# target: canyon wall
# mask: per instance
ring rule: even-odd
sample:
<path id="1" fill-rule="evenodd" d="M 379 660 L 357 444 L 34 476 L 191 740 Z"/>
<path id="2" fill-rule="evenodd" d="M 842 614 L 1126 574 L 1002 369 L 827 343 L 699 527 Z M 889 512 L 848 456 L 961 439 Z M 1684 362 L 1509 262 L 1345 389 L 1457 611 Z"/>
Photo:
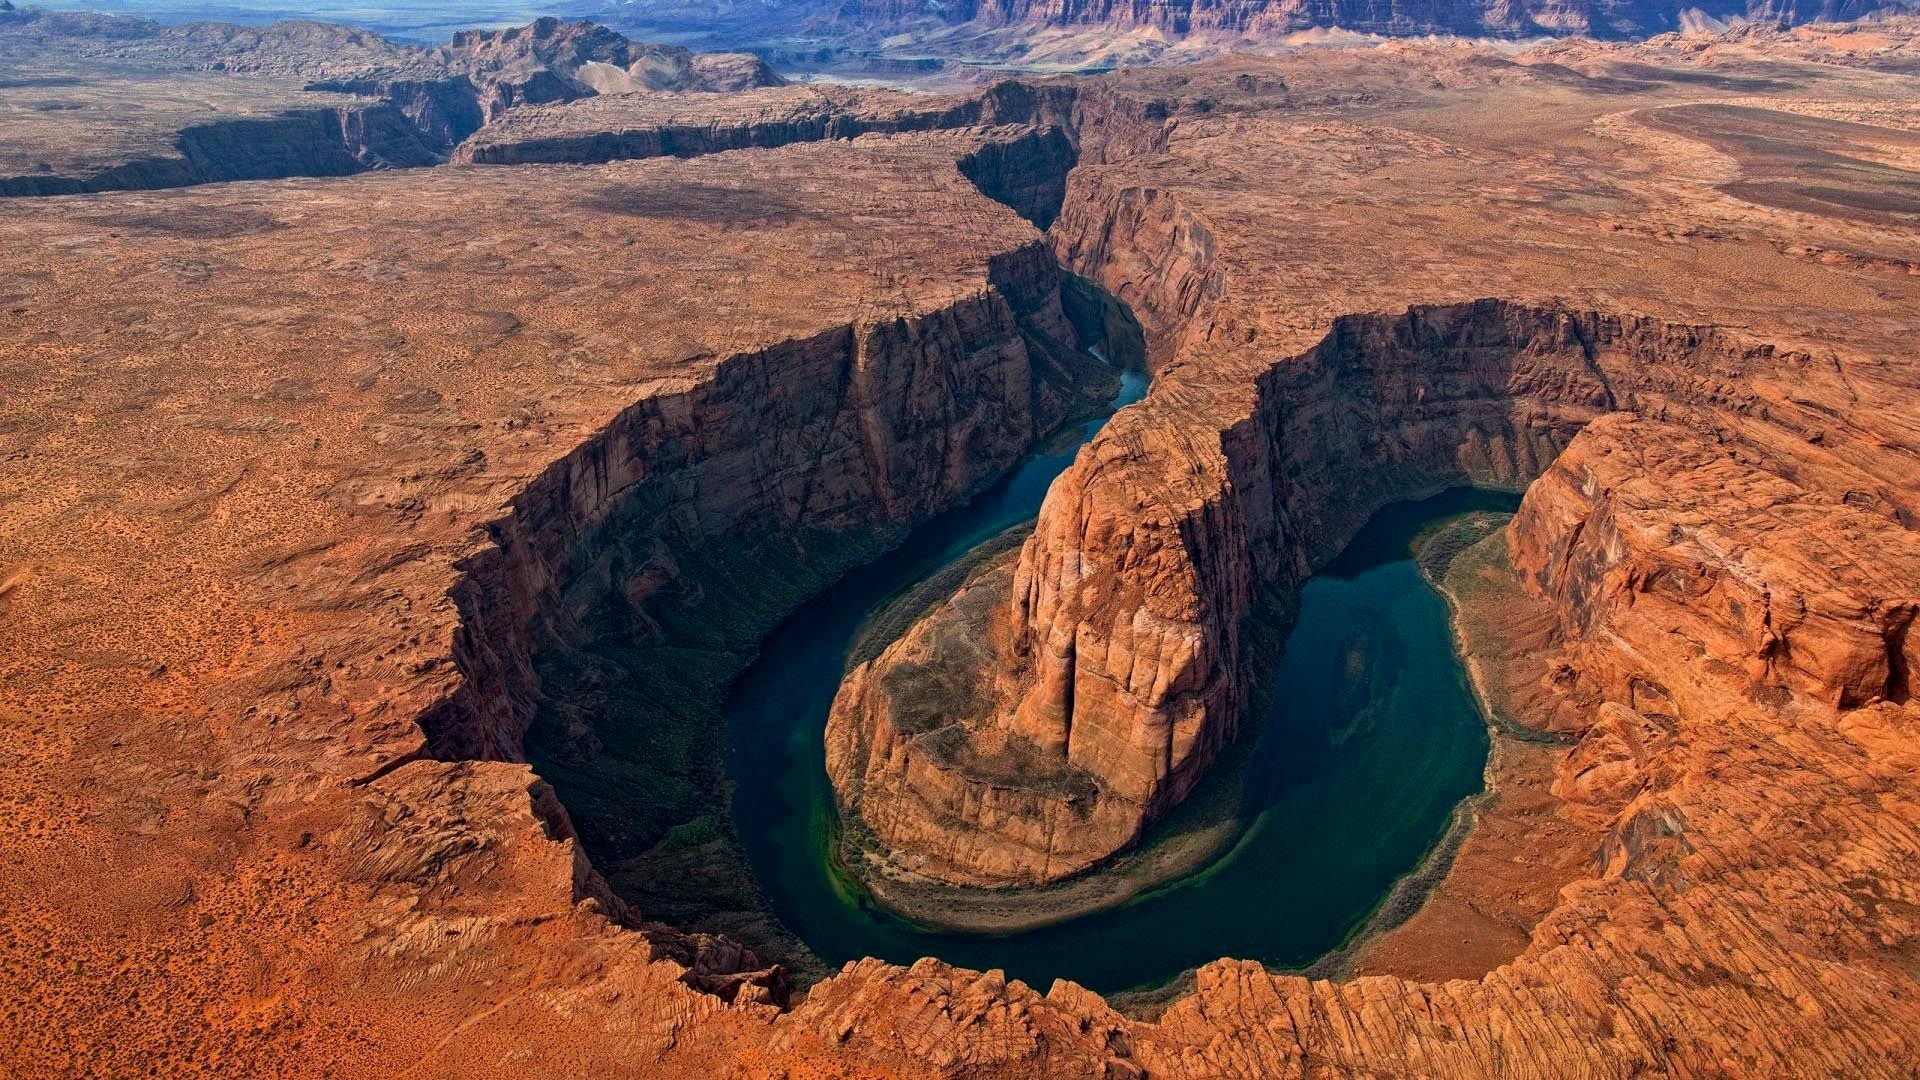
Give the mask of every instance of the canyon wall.
<path id="1" fill-rule="evenodd" d="M 539 134 L 509 140 L 505 138 L 464 145 L 455 153 L 455 161 L 489 165 L 510 165 L 534 163 L 592 164 L 620 160 L 667 156 L 688 157 L 739 149 L 776 147 L 793 143 L 835 138 L 852 138 L 865 133 L 933 130 L 950 126 L 939 114 L 888 121 L 871 121 L 843 114 L 824 114 L 806 118 L 700 124 L 665 124 L 579 134 Z"/>
<path id="2" fill-rule="evenodd" d="M 1188 793 L 1234 731 L 1254 675 L 1239 633 L 1259 594 L 1290 594 L 1382 504 L 1462 481 L 1517 490 L 1543 473 L 1598 416 L 1626 410 L 1681 432 L 1765 450 L 1808 445 L 1798 423 L 1769 409 L 1752 382 L 1817 367 L 1816 360 L 1706 329 L 1637 318 L 1483 301 L 1340 319 L 1312 351 L 1274 362 L 1252 387 L 1246 415 L 1212 443 L 1171 437 L 1153 399 L 1118 418 L 1055 484 L 1003 588 L 1012 606 L 967 656 L 934 663 L 941 620 L 956 620 L 952 604 L 851 679 L 837 706 L 840 793 L 871 831 L 934 877 L 977 886 L 1050 881 L 1082 870 L 1127 844 Z M 1755 680 L 1838 695 L 1837 706 L 1905 692 L 1907 607 L 1884 603 L 1863 623 L 1864 597 L 1889 595 L 1861 585 L 1832 611 L 1800 601 L 1791 620 L 1768 607 L 1768 590 L 1788 583 L 1747 574 L 1745 591 L 1711 584 L 1707 570 L 1631 566 L 1615 590 L 1729 591 L 1727 622 L 1751 624 L 1721 651 L 1756 663 Z M 1114 204 L 1126 223 L 1098 228 L 1097 253 L 1118 233 L 1134 252 L 1182 251 L 1185 257 L 1146 259 L 1163 274 L 1141 282 L 1131 262 L 1080 266 L 1130 290 L 1164 341 L 1169 311 L 1203 313 L 1208 256 L 1204 228 L 1137 198 Z M 1539 589 L 1557 591 L 1575 629 L 1591 622 L 1582 605 L 1605 604 L 1602 578 L 1621 560 L 1618 525 L 1566 526 L 1607 512 L 1564 496 L 1565 480 L 1539 489 L 1561 528 L 1542 528 L 1543 509 L 1530 509 L 1515 530 Z M 898 722 L 925 668 L 968 664 L 1000 681 L 960 729 Z M 1833 487 L 1865 506 L 1894 507 L 1895 478 L 1862 477 L 1848 462 L 1828 462 Z M 993 767 L 1011 743 L 1032 760 L 1021 771 Z M 1532 550 L 1579 542 L 1584 557 Z M 1059 230 L 1055 241 L 1074 253 L 1072 236 Z"/>
<path id="3" fill-rule="evenodd" d="M 914 669 L 928 664 L 928 630 L 910 635 L 849 683 L 836 710 L 836 724 L 861 736 L 834 777 L 843 796 L 881 840 L 938 864 L 927 872 L 970 885 L 1044 882 L 1078 872 L 1125 846 L 1188 793 L 1234 731 L 1251 680 L 1239 632 L 1261 587 L 1292 593 L 1382 503 L 1457 481 L 1517 486 L 1538 473 L 1586 422 L 1614 404 L 1594 359 L 1618 327 L 1602 319 L 1485 303 L 1384 317 L 1343 318 L 1314 351 L 1276 363 L 1256 387 L 1253 414 L 1210 446 L 1169 441 L 1165 429 L 1150 429 L 1152 402 L 1118 418 L 1055 484 L 1002 590 L 1010 609 L 972 664 L 1020 684 L 976 705 L 990 714 L 969 719 L 970 753 L 951 746 L 953 727 L 933 735 L 895 722 L 898 702 L 911 697 Z M 1142 467 L 1175 468 L 1218 484 L 1207 497 L 1148 502 Z M 990 767 L 1010 739 L 1034 760 L 1018 771 Z"/>
<path id="4" fill-rule="evenodd" d="M 139 19 L 33 10 L 0 20 L 0 64 L 18 64 L 31 75 L 0 87 L 8 99 L 23 135 L 0 167 L 0 196 L 48 195 L 172 187 L 222 181 L 344 175 L 367 170 L 438 165 L 484 125 L 518 106 L 659 91 L 732 91 L 784 84 L 760 59 L 740 54 L 695 54 L 681 47 L 638 43 L 591 23 L 544 18 L 522 28 L 460 33 L 449 45 L 433 50 L 395 44 L 365 30 L 296 20 L 253 29 L 208 22 L 169 27 Z M 95 146 L 38 149 L 36 113 L 70 114 L 114 133 Z M 198 80 L 197 94 L 176 94 L 167 84 L 173 80 Z M 76 100 L 34 96 L 64 86 L 78 87 Z"/>
<path id="5" fill-rule="evenodd" d="M 1448 33 L 1480 37 L 1514 37 L 1544 34 L 1584 34 L 1600 38 L 1645 36 L 1680 28 L 1684 13 L 1692 9 L 1713 17 L 1796 23 L 1858 18 L 1880 11 L 1904 11 L 1903 5 L 1869 0 L 1822 0 L 1807 4 L 1766 0 L 1720 0 L 1702 5 L 1684 5 L 1656 0 L 1381 0 L 976 0 L 934 5 L 918 0 L 865 0 L 858 6 L 864 18 L 885 24 L 929 17 L 999 26 L 1148 28 L 1170 34 L 1205 32 L 1271 34 L 1330 27 L 1388 35 Z"/>
<path id="6" fill-rule="evenodd" d="M 1075 148 L 1066 133 L 1056 126 L 1027 131 L 1016 138 L 990 141 L 958 160 L 958 167 L 984 194 L 1012 208 L 1042 231 L 1050 226 L 1064 200 L 1068 174 L 1076 163 Z"/>
<path id="7" fill-rule="evenodd" d="M 1115 431 L 1120 446 L 1092 448 L 1054 488 L 1015 569 L 1011 613 L 1013 655 L 1031 667 L 1030 683 L 1009 719 L 1025 735 L 1101 781 L 1103 790 L 1138 807 L 1136 832 L 1186 795 L 1235 729 L 1252 673 L 1239 633 L 1260 590 L 1290 594 L 1382 504 L 1463 480 L 1514 488 L 1538 472 L 1585 422 L 1613 404 L 1583 337 L 1596 319 L 1490 304 L 1412 311 L 1402 317 L 1347 317 L 1310 353 L 1277 362 L 1257 384 L 1250 416 L 1221 435 L 1219 445 L 1164 446 L 1141 437 L 1146 428 Z M 1146 490 L 1166 491 L 1165 470 L 1185 466 L 1206 490 L 1143 507 L 1140 463 L 1148 457 L 1166 460 Z"/>
<path id="8" fill-rule="evenodd" d="M 843 328 L 719 362 L 710 376 L 646 397 L 517 496 L 512 515 L 493 524 L 494 546 L 468 563 L 452 595 L 463 616 L 453 655 L 463 680 L 423 724 L 435 758 L 535 760 L 597 868 L 607 870 L 654 847 L 669 830 L 698 818 L 725 819 L 718 705 L 725 688 L 780 618 L 847 568 L 871 558 L 912 525 L 966 498 L 1006 469 L 1076 406 L 1088 380 L 1104 385 L 1099 367 L 1079 354 L 1061 305 L 1061 275 L 1038 241 L 993 259 L 988 290 L 936 313 Z"/>
<path id="9" fill-rule="evenodd" d="M 226 120 L 189 127 L 179 131 L 176 156 L 138 159 L 85 177 L 26 175 L 0 178 L 0 196 L 31 196 L 168 187 L 226 181 L 307 176 L 343 176 L 368 169 L 427 166 L 443 161 L 445 149 L 392 103 L 370 103 L 363 105 L 290 110 L 277 117 Z"/>
<path id="10" fill-rule="evenodd" d="M 975 94 L 943 97 L 792 87 L 770 94 L 729 101 L 716 115 L 701 101 L 622 97 L 582 101 L 517 111 L 456 151 L 454 161 L 496 165 L 536 163 L 592 164 L 616 160 L 668 156 L 688 157 L 747 148 L 770 148 L 798 142 L 853 138 L 863 135 L 1014 126 L 1063 129 L 1070 125 L 1076 93 L 1073 85 L 1062 83 L 1036 85 L 1004 81 Z M 1043 175 L 1063 193 L 1066 165 L 1048 164 Z M 1066 141 L 1064 130 L 1048 139 Z"/>
<path id="11" fill-rule="evenodd" d="M 1123 446 L 1128 461 L 1144 455 L 1136 406 L 1117 415 L 1050 490 L 1035 531 L 1014 564 L 965 589 L 874 659 L 849 673 L 829 716 L 827 766 L 847 820 L 871 870 L 985 888 L 1049 882 L 1086 870 L 1136 840 L 1143 828 L 1183 796 L 1227 735 L 1203 719 L 1229 712 L 1232 690 L 1218 683 L 1195 696 L 1192 664 L 1211 662 L 1211 654 L 1172 657 L 1157 699 L 1170 712 L 1155 722 L 1179 726 L 1128 749 L 1114 742 L 1116 727 L 1090 723 L 1069 738 L 1073 717 L 1118 711 L 1089 681 L 1084 712 L 1075 713 L 1072 655 L 1048 657 L 1036 646 L 1032 611 L 1039 530 L 1062 530 L 1053 541 L 1069 552 L 1113 537 L 1074 532 L 1086 522 L 1049 512 L 1065 486 L 1084 484 L 1088 454 L 1098 447 Z M 1099 186 L 1081 170 L 1048 216 L 1055 249 L 1137 313 L 1149 366 L 1164 364 L 1198 311 L 1222 294 L 1207 225 L 1155 191 L 1128 188 L 1096 221 L 1087 192 Z M 1073 99 L 1074 161 L 1095 166 L 1165 146 L 1169 114 L 1154 100 L 1093 90 Z M 1144 487 L 1117 505 L 1123 519 L 1144 511 Z M 944 703 L 936 723 L 911 702 L 936 697 Z M 1162 616 L 1143 612 L 1137 630 L 1169 625 Z M 1144 543 L 1127 554 L 1150 563 L 1160 558 Z M 1058 570 L 1071 578 L 1082 566 L 1073 554 Z M 1175 769 L 1168 756 L 1174 741 L 1186 743 Z M 1068 236 L 1085 238 L 1083 251 Z"/>

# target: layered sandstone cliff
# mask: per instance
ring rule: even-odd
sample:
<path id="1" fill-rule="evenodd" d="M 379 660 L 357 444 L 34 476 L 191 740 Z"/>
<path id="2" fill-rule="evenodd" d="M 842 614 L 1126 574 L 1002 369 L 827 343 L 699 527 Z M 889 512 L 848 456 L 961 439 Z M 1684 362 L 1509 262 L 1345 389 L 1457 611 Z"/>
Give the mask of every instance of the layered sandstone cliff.
<path id="1" fill-rule="evenodd" d="M 710 379 L 639 402 L 515 497 L 513 514 L 492 528 L 496 549 L 473 562 L 454 597 L 466 615 L 456 661 L 466 675 L 459 694 L 425 722 L 431 752 L 443 758 L 519 759 L 537 688 L 530 652 L 570 647 L 588 629 L 585 608 L 643 646 L 675 629 L 690 636 L 693 622 L 707 623 L 742 658 L 782 607 L 805 595 L 804 584 L 729 597 L 718 580 L 685 578 L 688 564 L 712 570 L 715 549 L 738 548 L 757 561 L 805 567 L 811 579 L 830 581 L 850 557 L 971 494 L 1010 465 L 1073 407 L 1086 366 L 1072 355 L 1073 334 L 1060 309 L 1059 272 L 1042 246 L 1032 242 L 992 258 L 987 270 L 988 289 L 935 312 L 865 325 L 851 325 L 719 361 Z M 591 745 L 591 729 L 567 737 Z"/>
<path id="2" fill-rule="evenodd" d="M 1060 128 L 1068 124 L 1075 92 L 1068 84 L 1037 86 L 1008 81 L 969 95 L 927 95 L 887 90 L 797 85 L 755 90 L 719 97 L 703 94 L 613 94 L 509 111 L 458 149 L 455 160 L 480 164 L 568 163 L 581 164 L 660 156 L 693 156 L 730 150 L 879 134 L 1018 125 Z M 1042 173 L 1062 185 L 1067 165 Z"/>
<path id="3" fill-rule="evenodd" d="M 324 108 L 291 109 L 271 117 L 230 120 L 180 129 L 172 153 L 119 162 L 78 176 L 36 173 L 0 177 L 0 196 L 34 196 L 181 186 L 215 182 L 295 176 L 343 176 L 368 169 L 427 166 L 443 160 L 442 154 L 399 109 L 384 103 L 353 103 Z"/>
<path id="4" fill-rule="evenodd" d="M 1536 477 L 1592 418 L 1621 408 L 1726 432 L 1743 430 L 1756 399 L 1713 387 L 1815 365 L 1811 358 L 1727 340 L 1713 331 L 1628 318 L 1485 303 L 1415 310 L 1400 318 L 1344 317 L 1313 351 L 1279 361 L 1256 382 L 1252 415 L 1223 434 L 1218 452 L 1190 461 L 1215 471 L 1220 487 L 1171 513 L 1144 514 L 1142 462 L 1174 460 L 1127 414 L 1056 483 L 1016 564 L 995 586 L 1011 607 L 1003 621 L 960 617 L 958 600 L 847 683 L 835 719 L 865 736 L 836 756 L 861 766 L 833 771 L 843 797 L 886 842 L 929 861 L 925 873 L 968 885 L 1052 880 L 1083 869 L 1127 845 L 1189 791 L 1233 733 L 1252 679 L 1238 633 L 1262 585 L 1290 594 L 1381 504 L 1461 481 L 1515 488 Z M 936 679 L 1000 685 L 967 720 L 967 740 L 953 744 L 961 729 L 940 728 L 941 738 L 902 739 L 928 726 L 901 722 L 899 705 Z M 972 621 L 995 629 L 930 656 L 943 624 L 963 627 Z M 1779 416 L 1756 438 L 1773 445 L 1796 437 L 1798 424 Z M 1019 769 L 993 768 L 1010 743 L 1035 762 Z"/>
<path id="5" fill-rule="evenodd" d="M 1047 883 L 1091 867 L 1134 840 L 1143 816 L 1142 808 L 1098 771 L 1099 763 L 1075 759 L 1008 720 L 1025 667 L 1005 665 L 1008 599 L 1014 568 L 1004 560 L 975 578 L 874 660 L 847 673 L 828 720 L 825 765 L 866 857 L 854 864 L 859 873 L 986 888 Z"/>
<path id="6" fill-rule="evenodd" d="M 1866 0 L 1829 0 L 1816 4 L 1777 3 L 1772 0 L 1722 0 L 1704 5 L 1682 6 L 1651 0 L 1327 0 L 1095 0 L 964 0 L 960 3 L 928 3 L 923 0 L 864 0 L 859 7 L 864 17 L 885 24 L 932 18 L 997 26 L 1025 24 L 1049 27 L 1107 27 L 1117 29 L 1150 29 L 1172 35 L 1214 32 L 1259 36 L 1330 27 L 1389 35 L 1449 33 L 1471 36 L 1520 36 L 1550 34 L 1582 34 L 1602 38 L 1643 36 L 1681 28 L 1690 10 L 1711 18 L 1745 18 L 1774 23 L 1807 23 L 1859 18 L 1878 12 L 1904 12 L 1904 5 Z"/>
<path id="7" fill-rule="evenodd" d="M 1628 646 L 1607 664 L 1596 658 L 1585 669 L 1608 680 L 1612 692 L 1642 712 L 1666 713 L 1665 692 L 1636 678 L 1635 654 L 1651 659 L 1684 640 L 1690 661 L 1745 689 L 1754 706 L 1769 710 L 1816 710 L 1844 714 L 1906 704 L 1919 647 L 1909 634 L 1920 598 L 1920 546 L 1911 529 L 1915 494 L 1838 465 L 1822 450 L 1782 459 L 1755 442 L 1736 442 L 1665 420 L 1616 414 L 1593 426 L 1532 487 L 1510 534 L 1515 566 L 1534 589 L 1554 603 L 1569 634 L 1600 652 L 1609 640 Z M 1584 741 L 1565 779 L 1572 793 L 1589 799 L 1620 791 L 1619 766 L 1645 757 L 1632 732 L 1608 730 Z M 1814 446 L 1838 438 L 1821 428 Z"/>

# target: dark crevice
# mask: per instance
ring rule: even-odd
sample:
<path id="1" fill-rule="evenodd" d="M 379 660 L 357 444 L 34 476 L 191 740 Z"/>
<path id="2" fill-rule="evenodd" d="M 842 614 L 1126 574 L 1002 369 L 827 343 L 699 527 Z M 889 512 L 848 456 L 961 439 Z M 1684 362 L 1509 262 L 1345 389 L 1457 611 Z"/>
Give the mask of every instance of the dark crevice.
<path id="1" fill-rule="evenodd" d="M 1008 141 L 990 142 L 958 161 L 960 170 L 982 194 L 1009 207 L 1042 231 L 1048 229 L 1059 214 L 1066 195 L 1067 176 L 1077 163 L 1077 150 L 1063 129 L 1049 126 Z"/>
<path id="2" fill-rule="evenodd" d="M 1912 629 L 1917 617 L 1915 611 L 1909 610 L 1886 635 L 1886 649 L 1888 672 L 1886 687 L 1886 699 L 1897 704 L 1906 704 L 1911 700 L 1911 680 L 1909 644 Z"/>

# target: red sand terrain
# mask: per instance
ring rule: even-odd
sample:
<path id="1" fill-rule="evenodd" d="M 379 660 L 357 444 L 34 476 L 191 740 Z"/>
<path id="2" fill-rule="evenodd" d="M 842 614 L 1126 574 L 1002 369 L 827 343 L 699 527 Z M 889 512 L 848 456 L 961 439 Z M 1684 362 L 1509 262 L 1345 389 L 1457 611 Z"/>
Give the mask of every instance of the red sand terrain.
<path id="1" fill-rule="evenodd" d="M 1398 46 L 1135 72 L 1077 84 L 1063 114 L 1079 164 L 1054 188 L 1033 131 L 907 135 L 590 166 L 451 167 L 0 203 L 0 707 L 9 735 L 0 754 L 0 1071 L 38 1075 L 653 1076 L 1910 1075 L 1920 1060 L 1920 709 L 1910 698 L 1920 594 L 1920 111 L 1893 27 L 1760 44 L 1563 45 L 1513 59 L 1466 47 Z M 1380 503 L 1445 482 L 1532 483 L 1505 540 L 1461 568 L 1462 634 L 1491 699 L 1515 721 L 1571 740 L 1496 750 L 1493 797 L 1424 911 L 1359 951 L 1354 976 L 1325 982 L 1222 959 L 1166 1000 L 1121 1011 L 1069 982 L 1041 989 L 939 964 L 856 963 L 782 1004 L 781 973 L 728 939 L 662 925 L 614 894 L 578 845 L 568 810 L 522 759 L 541 661 L 617 596 L 638 610 L 702 586 L 686 551 L 752 530 L 854 535 L 924 519 L 1015 459 L 1066 407 L 1057 260 L 1126 299 L 1148 329 L 1157 381 L 1058 481 L 1008 580 L 1006 647 L 1024 664 L 1017 718 L 1094 778 L 1125 775 L 1148 822 L 1230 739 L 1246 680 L 1237 627 L 1259 587 L 1293 588 Z M 1052 224 L 1044 237 L 983 189 Z"/>

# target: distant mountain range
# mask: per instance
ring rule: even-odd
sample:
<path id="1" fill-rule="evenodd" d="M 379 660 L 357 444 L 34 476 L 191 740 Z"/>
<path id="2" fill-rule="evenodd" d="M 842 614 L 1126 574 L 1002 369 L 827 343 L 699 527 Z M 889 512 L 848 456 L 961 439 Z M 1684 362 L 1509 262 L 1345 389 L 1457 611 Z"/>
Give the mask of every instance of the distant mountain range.
<path id="1" fill-rule="evenodd" d="M 1920 0 L 843 0 L 839 4 L 808 0 L 626 0 L 607 5 L 595 16 L 618 24 L 673 25 L 694 33 L 724 25 L 736 36 L 757 26 L 772 38 L 787 29 L 805 28 L 816 33 L 854 33 L 900 27 L 969 26 L 982 29 L 1034 27 L 1145 30 L 1175 36 L 1197 33 L 1267 37 L 1320 28 L 1399 36 L 1439 34 L 1501 38 L 1578 35 L 1606 38 L 1640 38 L 1710 21 L 1747 21 L 1778 24 L 1847 21 L 1876 14 L 1920 11 Z"/>

